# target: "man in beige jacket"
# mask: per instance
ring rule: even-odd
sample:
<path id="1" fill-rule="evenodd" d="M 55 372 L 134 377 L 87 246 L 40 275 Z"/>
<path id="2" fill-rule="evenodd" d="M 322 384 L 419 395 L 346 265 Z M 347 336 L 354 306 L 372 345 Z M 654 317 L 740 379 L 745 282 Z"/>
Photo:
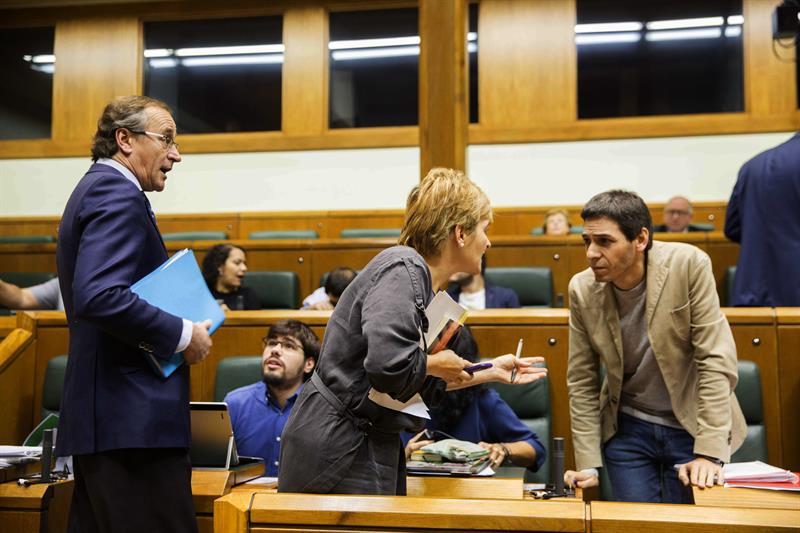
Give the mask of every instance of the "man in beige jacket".
<path id="1" fill-rule="evenodd" d="M 721 466 L 744 439 L 747 427 L 733 391 L 738 379 L 736 349 L 730 327 L 721 311 L 709 257 L 691 244 L 652 242 L 652 221 L 647 207 L 640 197 L 630 192 L 615 190 L 595 195 L 581 212 L 584 223 L 583 237 L 590 268 L 574 276 L 570 283 L 570 336 L 567 380 L 577 471 L 566 471 L 565 482 L 585 488 L 598 485 L 598 468 L 605 467 L 617 500 L 691 504 L 690 484 L 703 487 L 722 482 Z M 601 364 L 607 370 L 601 383 Z"/>

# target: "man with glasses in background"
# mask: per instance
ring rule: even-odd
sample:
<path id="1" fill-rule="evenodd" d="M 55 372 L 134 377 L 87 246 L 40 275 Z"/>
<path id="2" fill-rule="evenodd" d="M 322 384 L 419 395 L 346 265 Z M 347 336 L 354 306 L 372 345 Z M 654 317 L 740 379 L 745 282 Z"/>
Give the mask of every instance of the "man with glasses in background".
<path id="1" fill-rule="evenodd" d="M 705 228 L 692 224 L 693 207 L 689 200 L 685 197 L 681 196 L 674 196 L 666 203 L 663 213 L 663 224 L 654 226 L 652 231 L 657 232 L 684 233 L 687 232 L 708 231 Z"/>
<path id="2" fill-rule="evenodd" d="M 142 95 L 117 98 L 105 106 L 90 148 L 94 163 L 73 190 L 60 221 L 57 254 L 57 266 L 70 337 L 56 449 L 57 456 L 73 456 L 75 483 L 69 521 L 69 532 L 126 531 L 197 532 L 191 489 L 189 387 L 189 365 L 203 361 L 212 345 L 207 331 L 211 320 L 196 325 L 150 304 L 131 291 L 131 286 L 163 263 L 168 257 L 145 192 L 163 191 L 169 170 L 182 159 L 174 140 L 177 127 L 166 104 Z M 165 380 L 150 368 L 148 356 L 163 360 L 182 351 L 186 362 Z"/>
<path id="3" fill-rule="evenodd" d="M 278 477 L 281 434 L 304 383 L 313 372 L 320 348 L 319 339 L 307 325 L 296 320 L 283 320 L 271 326 L 262 342 L 262 381 L 235 390 L 227 394 L 224 400 L 229 409 L 237 451 L 240 455 L 259 457 L 265 460 L 266 476 Z"/>

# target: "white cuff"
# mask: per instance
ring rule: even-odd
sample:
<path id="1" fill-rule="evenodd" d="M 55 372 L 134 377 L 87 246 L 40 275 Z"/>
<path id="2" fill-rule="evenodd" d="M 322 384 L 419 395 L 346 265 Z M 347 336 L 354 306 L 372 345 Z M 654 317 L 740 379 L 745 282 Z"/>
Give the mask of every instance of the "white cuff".
<path id="1" fill-rule="evenodd" d="M 191 340 L 193 327 L 193 323 L 189 320 L 183 318 L 183 327 L 180 339 L 175 351 L 176 353 L 184 351 L 188 346 Z"/>
<path id="2" fill-rule="evenodd" d="M 581 470 L 581 473 L 597 477 L 599 480 L 599 472 L 597 468 L 587 468 L 589 469 L 585 469 Z"/>

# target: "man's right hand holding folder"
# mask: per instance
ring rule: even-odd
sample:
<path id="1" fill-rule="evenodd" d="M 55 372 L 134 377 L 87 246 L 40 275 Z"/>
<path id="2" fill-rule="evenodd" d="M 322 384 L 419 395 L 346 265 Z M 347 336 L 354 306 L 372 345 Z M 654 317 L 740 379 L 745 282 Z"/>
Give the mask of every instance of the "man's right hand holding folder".
<path id="1" fill-rule="evenodd" d="M 208 319 L 199 323 L 193 323 L 191 340 L 184 351 L 184 358 L 187 364 L 195 364 L 203 361 L 208 354 L 212 345 L 212 342 L 208 331 L 212 324 L 212 320 Z"/>

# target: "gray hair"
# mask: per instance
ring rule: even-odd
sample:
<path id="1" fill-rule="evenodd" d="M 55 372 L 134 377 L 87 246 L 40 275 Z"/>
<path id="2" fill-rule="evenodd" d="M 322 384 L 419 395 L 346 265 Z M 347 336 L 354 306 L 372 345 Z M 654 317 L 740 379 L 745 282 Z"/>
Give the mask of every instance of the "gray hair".
<path id="1" fill-rule="evenodd" d="M 133 96 L 117 97 L 106 106 L 98 122 L 97 130 L 93 138 L 91 152 L 93 161 L 103 158 L 111 158 L 118 150 L 115 134 L 119 128 L 125 128 L 132 131 L 141 131 L 145 129 L 147 122 L 146 108 L 151 107 L 159 107 L 171 113 L 170 108 L 164 103 L 159 100 L 144 96 Z"/>

